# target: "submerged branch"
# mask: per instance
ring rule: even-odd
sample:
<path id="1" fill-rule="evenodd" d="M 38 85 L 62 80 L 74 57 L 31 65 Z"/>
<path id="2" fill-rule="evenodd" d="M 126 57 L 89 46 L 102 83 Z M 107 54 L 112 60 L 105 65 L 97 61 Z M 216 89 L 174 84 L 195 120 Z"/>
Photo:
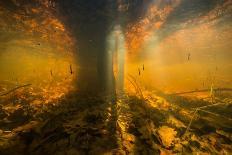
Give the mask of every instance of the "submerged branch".
<path id="1" fill-rule="evenodd" d="M 210 111 L 200 109 L 197 111 L 201 111 L 212 115 L 219 117 L 222 117 L 228 120 L 232 121 L 232 119 L 219 114 L 215 113 L 214 113 Z"/>
<path id="2" fill-rule="evenodd" d="M 0 94 L 0 96 L 8 95 L 9 94 L 21 88 L 26 87 L 31 85 L 33 84 L 26 84 L 24 85 L 18 86 L 4 93 Z"/>
<path id="3" fill-rule="evenodd" d="M 128 81 L 132 84 L 135 89 L 137 95 L 138 91 L 136 86 L 128 77 Z"/>
<path id="4" fill-rule="evenodd" d="M 186 129 L 184 134 L 183 135 L 183 139 L 186 135 L 186 134 L 188 131 L 189 130 L 194 118 L 198 111 L 198 108 L 195 109 L 197 110 L 195 110 L 193 115 L 192 116 L 190 121 Z"/>
<path id="5" fill-rule="evenodd" d="M 228 104 L 230 103 L 221 102 L 220 103 L 212 104 L 204 106 L 198 107 L 196 108 L 188 125 L 186 129 L 184 134 L 183 135 L 184 138 L 186 134 L 189 130 L 193 120 L 198 111 L 200 111 L 210 114 L 217 116 L 223 117 L 227 119 L 231 120 L 231 118 L 228 118 L 212 112 L 205 110 L 203 109 L 210 107 L 216 106 L 219 105 L 223 105 Z"/>
<path id="6" fill-rule="evenodd" d="M 183 92 L 168 94 L 171 95 L 177 95 L 188 94 L 193 93 L 204 92 L 208 92 L 212 89 L 201 89 L 203 90 L 198 90 Z M 217 88 L 215 89 L 213 90 L 215 91 L 232 91 L 232 88 Z"/>
<path id="7" fill-rule="evenodd" d="M 223 102 L 221 103 L 212 104 L 208 105 L 199 107 L 196 109 L 202 109 L 215 106 L 220 105 L 230 104 L 228 103 Z"/>
<path id="8" fill-rule="evenodd" d="M 138 83 L 137 83 L 135 78 L 131 75 L 129 75 L 129 76 L 133 81 L 136 86 L 137 89 L 140 94 L 141 98 L 144 99 L 144 98 L 141 88 L 140 88 Z"/>

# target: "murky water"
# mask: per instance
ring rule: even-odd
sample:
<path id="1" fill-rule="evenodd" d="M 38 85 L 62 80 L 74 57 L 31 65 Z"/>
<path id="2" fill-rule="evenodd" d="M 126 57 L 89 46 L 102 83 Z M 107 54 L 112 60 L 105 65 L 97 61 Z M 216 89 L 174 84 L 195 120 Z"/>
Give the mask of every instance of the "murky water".
<path id="1" fill-rule="evenodd" d="M 136 1 L 128 0 L 124 1 L 120 0 L 115 1 L 95 0 L 90 1 L 82 0 L 34 0 L 30 1 L 18 0 L 0 0 L 0 154 L 95 154 L 149 154 L 202 153 L 223 154 L 232 153 L 231 142 L 231 123 L 232 57 L 232 0 L 146 0 Z"/>

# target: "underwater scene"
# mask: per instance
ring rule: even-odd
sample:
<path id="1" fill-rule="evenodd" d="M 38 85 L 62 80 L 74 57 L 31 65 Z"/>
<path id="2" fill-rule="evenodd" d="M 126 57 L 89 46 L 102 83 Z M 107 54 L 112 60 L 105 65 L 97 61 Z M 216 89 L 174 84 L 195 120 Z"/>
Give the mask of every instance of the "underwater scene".
<path id="1" fill-rule="evenodd" d="M 232 0 L 0 0 L 0 155 L 135 155 L 165 155 L 180 154 L 209 155 L 213 154 L 226 155 L 232 154 L 232 10 Z"/>

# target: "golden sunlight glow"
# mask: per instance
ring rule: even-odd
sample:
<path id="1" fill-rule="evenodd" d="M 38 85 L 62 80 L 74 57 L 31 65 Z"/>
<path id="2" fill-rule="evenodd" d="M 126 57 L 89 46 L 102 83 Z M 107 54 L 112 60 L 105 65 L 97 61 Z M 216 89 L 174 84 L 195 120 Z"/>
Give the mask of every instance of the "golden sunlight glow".
<path id="1" fill-rule="evenodd" d="M 139 154 L 156 155 L 187 154 L 232 154 L 232 148 L 232 21 L 232 0 L 0 0 L 0 155 L 15 154 L 22 155 L 27 154 L 46 155 L 44 154 L 65 155 L 94 154 L 99 155 L 124 155 L 128 154 L 135 155 Z"/>
<path id="2" fill-rule="evenodd" d="M 127 54 L 133 53 L 131 54 L 136 53 L 141 51 L 141 48 L 143 45 L 156 30 L 160 29 L 163 24 L 164 24 L 166 19 L 168 16 L 177 5 L 178 7 L 179 2 L 178 0 L 169 5 L 168 5 L 161 9 L 156 6 L 158 5 L 150 5 L 148 9 L 147 8 L 147 13 L 142 17 L 141 18 L 137 23 L 129 25 L 127 29 L 126 36 L 126 46 L 128 50 L 129 53 Z M 156 3 L 160 3 L 162 2 L 158 2 Z"/>
<path id="3" fill-rule="evenodd" d="M 128 73 L 135 75 L 139 82 L 143 83 L 148 87 L 155 87 L 167 91 L 180 91 L 201 88 L 209 88 L 213 82 L 218 87 L 232 86 L 231 80 L 227 80 L 232 78 L 231 65 L 230 59 L 231 55 L 230 51 L 231 47 L 230 43 L 231 37 L 232 32 L 231 29 L 227 28 L 220 30 L 211 27 L 207 25 L 203 25 L 189 29 L 178 31 L 154 46 L 150 46 L 147 52 L 143 54 L 143 58 L 138 59 L 142 62 L 137 63 L 138 57 L 135 61 L 128 62 Z M 142 73 L 142 65 L 145 64 L 145 71 Z M 138 67 L 141 71 L 141 75 L 138 75 Z M 154 41 L 149 43 L 151 44 L 155 42 Z"/>
<path id="4" fill-rule="evenodd" d="M 1 73 L 0 80 L 18 84 L 31 83 L 34 89 L 40 89 L 44 94 L 42 95 L 46 104 L 51 100 L 57 99 L 70 91 L 73 87 L 73 81 L 76 75 L 70 73 L 69 68 L 71 63 L 74 71 L 76 63 L 73 57 L 74 55 L 74 41 L 70 34 L 65 29 L 61 22 L 52 14 L 50 8 L 30 6 L 14 11 L 10 11 L 0 6 L 0 27 L 1 35 L 0 39 L 2 39 L 0 45 L 1 49 L 0 66 Z M 73 72 L 76 74 L 76 71 Z"/>

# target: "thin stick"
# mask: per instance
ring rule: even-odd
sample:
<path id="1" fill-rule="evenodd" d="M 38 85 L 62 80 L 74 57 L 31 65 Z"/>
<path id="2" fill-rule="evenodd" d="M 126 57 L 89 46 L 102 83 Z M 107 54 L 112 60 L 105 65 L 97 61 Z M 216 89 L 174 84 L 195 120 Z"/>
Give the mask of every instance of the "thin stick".
<path id="1" fill-rule="evenodd" d="M 128 77 L 128 80 L 134 87 L 137 95 L 138 91 L 136 86 Z"/>
<path id="2" fill-rule="evenodd" d="M 215 106 L 223 104 L 229 104 L 224 102 L 222 103 L 220 103 L 209 105 L 196 108 L 192 117 L 189 124 L 188 125 L 188 126 L 183 136 L 184 137 L 188 131 L 192 123 L 193 119 L 198 111 L 201 111 L 216 115 L 216 116 L 220 116 L 221 115 L 217 114 L 207 111 L 201 109 L 203 109 L 209 107 Z M 226 118 L 230 120 L 232 119 L 228 118 Z"/>
<path id="3" fill-rule="evenodd" d="M 184 134 L 183 135 L 184 138 L 186 134 L 190 128 L 190 127 L 195 116 L 198 111 L 198 108 L 196 108 L 196 109 L 187 127 Z"/>
<path id="4" fill-rule="evenodd" d="M 134 82 L 136 84 L 137 88 L 139 91 L 142 98 L 143 100 L 144 98 L 142 91 L 139 86 L 138 83 L 137 83 L 135 78 L 131 75 L 128 76 L 131 77 L 131 78 Z"/>
<path id="5" fill-rule="evenodd" d="M 205 110 L 200 109 L 197 111 L 201 111 L 215 116 L 222 117 L 231 121 L 232 121 L 232 119 L 224 116 L 222 115 L 218 115 L 220 114 L 215 113 Z"/>
<path id="6" fill-rule="evenodd" d="M 212 89 L 201 89 L 203 90 L 198 90 L 183 92 L 168 94 L 171 95 L 177 95 L 188 94 L 193 93 L 204 92 L 208 92 Z M 232 88 L 216 88 L 218 89 L 214 89 L 214 91 L 232 91 Z"/>
<path id="7" fill-rule="evenodd" d="M 204 106 L 196 108 L 199 109 L 203 109 L 209 107 L 211 107 L 219 105 L 227 104 L 229 104 L 224 102 L 222 103 L 218 103 Z"/>
<path id="8" fill-rule="evenodd" d="M 136 82 L 136 80 L 129 76 L 128 79 L 131 78 L 132 82 L 133 82 L 136 89 L 139 94 L 140 92 L 138 86 Z"/>
<path id="9" fill-rule="evenodd" d="M 30 84 L 26 84 L 24 85 L 18 86 L 2 94 L 0 94 L 0 96 L 8 95 L 9 94 L 21 88 L 26 87 L 32 85 Z"/>

